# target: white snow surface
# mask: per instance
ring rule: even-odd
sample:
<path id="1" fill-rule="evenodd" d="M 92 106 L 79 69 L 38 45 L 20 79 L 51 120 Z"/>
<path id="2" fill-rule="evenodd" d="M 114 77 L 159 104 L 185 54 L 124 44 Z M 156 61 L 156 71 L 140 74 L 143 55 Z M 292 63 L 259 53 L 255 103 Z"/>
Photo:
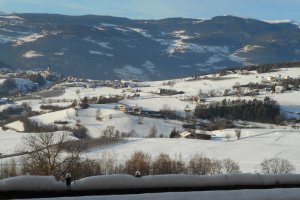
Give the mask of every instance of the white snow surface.
<path id="1" fill-rule="evenodd" d="M 47 34 L 46 33 L 38 34 L 40 33 L 36 33 L 26 36 L 17 38 L 14 42 L 15 42 L 14 46 L 18 46 L 23 44 L 26 43 L 33 42 L 39 39 L 47 36 Z"/>
<path id="2" fill-rule="evenodd" d="M 11 19 L 15 19 L 22 20 L 24 19 L 18 16 L 12 15 L 2 15 L 4 16 L 0 16 L 0 18 Z"/>
<path id="3" fill-rule="evenodd" d="M 299 175 L 281 175 L 265 176 L 257 174 L 242 174 L 236 175 L 231 175 L 202 176 L 182 175 L 168 175 L 148 176 L 137 178 L 127 175 L 96 176 L 84 178 L 73 183 L 72 190 L 114 189 L 139 188 L 181 187 L 221 186 L 241 185 L 246 184 L 253 185 L 257 184 L 266 185 L 281 183 L 298 184 L 300 179 Z M 243 190 L 213 191 L 191 192 L 174 192 L 162 193 L 142 194 L 128 195 L 96 196 L 68 197 L 62 197 L 50 198 L 53 199 L 85 199 L 92 200 L 97 199 L 110 200 L 114 199 L 131 200 L 151 200 L 155 199 L 162 200 L 179 200 L 183 199 L 196 200 L 200 199 L 209 200 L 213 199 L 220 200 L 254 200 L 264 200 L 268 199 L 277 200 L 299 200 L 300 189 L 296 188 L 281 188 L 279 189 L 261 189 Z M 65 186 L 62 182 L 57 182 L 54 177 L 32 176 L 22 176 L 0 180 L 0 191 L 58 191 L 65 190 Z M 51 199 L 49 198 L 39 198 L 42 199 Z"/>
<path id="4" fill-rule="evenodd" d="M 284 19 L 280 20 L 262 20 L 264 21 L 271 24 L 286 23 L 293 23 L 294 21 L 290 19 Z"/>
<path id="5" fill-rule="evenodd" d="M 300 160 L 298 155 L 300 154 L 300 143 L 298 142 L 300 138 L 299 130 L 292 129 L 290 126 L 278 126 L 269 124 L 249 123 L 249 128 L 243 128 L 241 134 L 241 140 L 236 140 L 234 129 L 228 129 L 215 131 L 206 133 L 213 135 L 213 140 L 209 141 L 202 140 L 159 138 L 145 138 L 149 133 L 151 127 L 156 126 L 158 132 L 158 136 L 168 137 L 173 127 L 183 132 L 182 122 L 174 120 L 149 118 L 144 117 L 142 125 L 138 123 L 138 117 L 127 114 L 115 108 L 118 104 L 96 104 L 87 109 L 81 109 L 77 117 L 74 109 L 70 109 L 34 116 L 29 119 L 46 124 L 52 124 L 55 120 L 68 121 L 70 127 L 74 127 L 77 119 L 81 121 L 83 125 L 87 127 L 91 136 L 96 137 L 101 136 L 104 129 L 108 126 L 113 126 L 121 132 L 128 132 L 135 129 L 136 136 L 127 142 L 104 148 L 95 148 L 84 154 L 84 156 L 97 159 L 104 154 L 114 155 L 120 164 L 130 157 L 135 151 L 143 151 L 150 154 L 154 157 L 162 153 L 167 153 L 173 158 L 177 158 L 181 157 L 183 161 L 187 161 L 196 154 L 202 154 L 210 158 L 219 159 L 230 158 L 239 164 L 242 172 L 249 172 L 251 173 L 260 171 L 260 164 L 264 159 L 276 157 L 287 159 L 296 167 L 295 173 L 300 173 Z M 222 77 L 207 75 L 208 79 L 188 81 L 190 78 L 174 80 L 175 84 L 172 88 L 178 91 L 184 91 L 184 94 L 169 96 L 161 96 L 157 94 L 158 89 L 167 87 L 163 84 L 170 80 L 148 82 L 134 83 L 138 85 L 149 85 L 149 87 L 136 87 L 141 90 L 140 96 L 132 99 L 126 99 L 118 103 L 133 106 L 139 105 L 144 110 L 158 111 L 166 105 L 171 109 L 176 110 L 178 115 L 185 115 L 184 108 L 188 105 L 192 111 L 195 107 L 196 103 L 185 101 L 183 99 L 190 96 L 197 96 L 201 88 L 201 93 L 207 93 L 212 90 L 221 93 L 226 89 L 238 84 L 259 83 L 269 77 L 288 77 L 299 78 L 300 72 L 300 68 L 282 68 L 275 72 L 259 74 L 252 70 L 249 75 L 231 74 Z M 114 95 L 134 95 L 131 91 L 137 88 L 122 88 L 116 89 L 108 87 L 87 88 L 79 87 L 67 87 L 63 95 L 48 99 L 53 101 L 60 100 L 56 105 L 64 105 L 62 101 L 63 99 L 69 102 L 84 97 L 94 97 Z M 300 106 L 299 102 L 300 96 L 300 91 L 288 91 L 282 94 L 263 92 L 255 98 L 262 99 L 268 96 L 277 101 L 280 105 L 282 111 L 299 118 Z M 14 153 L 14 147 L 20 144 L 20 140 L 11 138 L 21 138 L 23 133 L 0 131 L 0 153 Z M 221 96 L 207 98 L 207 102 L 224 100 L 224 98 L 233 100 L 238 98 L 249 100 L 254 99 L 251 97 Z M 16 103 L 28 102 L 33 110 L 39 111 L 41 100 L 27 100 L 25 101 L 17 101 Z M 98 122 L 95 118 L 97 109 L 100 109 L 103 120 Z M 140 69 L 128 67 L 128 74 L 132 71 L 141 75 L 142 71 L 134 71 Z M 23 128 L 18 121 L 8 126 L 16 127 Z M 225 138 L 226 133 L 232 135 L 228 143 Z M 262 128 L 250 128 L 250 126 Z M 78 88 L 80 93 L 76 94 Z M 150 62 L 145 63 L 151 65 Z"/>
<path id="6" fill-rule="evenodd" d="M 21 142 L 22 138 L 22 136 L 27 135 L 26 133 L 18 133 L 14 131 L 1 131 L 0 134 L 0 153 L 5 154 L 10 154 L 15 152 L 18 150 L 18 146 Z"/>
<path id="7" fill-rule="evenodd" d="M 254 51 L 255 49 L 264 48 L 264 47 L 257 45 L 247 45 L 245 46 L 241 49 L 237 51 L 240 52 L 246 53 L 250 51 Z"/>
<path id="8" fill-rule="evenodd" d="M 141 34 L 141 35 L 145 37 L 150 38 L 152 37 L 152 35 L 148 33 L 147 32 L 146 30 L 138 28 L 130 28 L 129 26 L 129 29 L 136 32 Z"/>
<path id="9" fill-rule="evenodd" d="M 20 176 L 16 177 L 10 178 L 0 180 L 0 191 L 44 191 L 61 190 L 65 189 L 65 184 L 56 181 L 55 177 L 51 176 L 46 177 L 42 176 Z"/>
<path id="10" fill-rule="evenodd" d="M 101 51 L 89 50 L 90 55 L 91 54 L 103 56 L 113 57 L 113 54 L 100 52 Z"/>
<path id="11" fill-rule="evenodd" d="M 26 53 L 22 55 L 22 57 L 29 58 L 40 57 L 45 56 L 43 54 L 35 51 L 30 51 L 26 52 Z"/>
<path id="12" fill-rule="evenodd" d="M 16 121 L 15 121 L 4 126 L 12 130 L 15 130 L 19 132 L 23 132 L 25 129 L 24 130 L 24 126 L 23 122 L 22 122 L 18 120 Z"/>
<path id="13" fill-rule="evenodd" d="M 213 191 L 193 192 L 189 192 L 157 193 L 147 194 L 125 195 L 99 196 L 91 196 L 71 197 L 51 198 L 51 200 L 57 200 L 55 199 L 66 200 L 80 199 L 87 200 L 116 200 L 114 199 L 123 200 L 154 200 L 152 199 L 159 200 L 180 200 L 184 199 L 193 200 L 200 200 L 198 199 L 205 200 L 269 200 L 267 199 L 274 200 L 298 200 L 300 195 L 300 189 L 296 188 L 287 188 L 283 189 L 277 189 L 245 190 L 223 191 Z M 47 200 L 47 197 L 42 199 Z"/>
<path id="14" fill-rule="evenodd" d="M 87 177 L 76 181 L 72 186 L 72 190 L 86 190 L 109 189 L 123 189 L 146 188 L 171 188 L 194 187 L 238 186 L 241 185 L 259 185 L 263 186 L 281 184 L 300 184 L 300 174 L 271 175 L 249 174 L 238 174 L 216 175 L 202 175 L 204 176 L 179 174 L 172 175 L 161 175 L 143 176 L 138 178 L 130 175 L 116 174 L 114 175 L 104 175 Z M 4 187 L 0 187 L 0 191 L 47 191 L 64 189 L 63 184 L 55 180 L 55 178 L 50 176 L 19 176 L 17 177 L 9 178 L 0 180 L 0 184 Z"/>

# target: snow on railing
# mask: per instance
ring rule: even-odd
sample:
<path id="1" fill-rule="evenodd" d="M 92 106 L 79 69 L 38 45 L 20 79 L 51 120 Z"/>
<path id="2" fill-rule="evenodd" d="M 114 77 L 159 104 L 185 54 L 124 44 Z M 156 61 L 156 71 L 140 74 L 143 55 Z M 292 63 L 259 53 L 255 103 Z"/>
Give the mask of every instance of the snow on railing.
<path id="1" fill-rule="evenodd" d="M 87 177 L 76 181 L 72 183 L 72 190 L 111 190 L 126 189 L 169 188 L 194 188 L 217 187 L 226 187 L 243 186 L 247 187 L 256 186 L 267 186 L 300 185 L 300 174 L 265 175 L 259 174 L 238 174 L 216 175 L 206 175 L 202 176 L 181 174 L 177 175 L 159 175 L 136 177 L 128 175 L 119 174 L 117 175 L 107 175 Z M 66 187 L 64 183 L 56 181 L 55 177 L 49 176 L 20 176 L 1 180 L 0 181 L 0 191 L 57 191 L 66 190 Z"/>

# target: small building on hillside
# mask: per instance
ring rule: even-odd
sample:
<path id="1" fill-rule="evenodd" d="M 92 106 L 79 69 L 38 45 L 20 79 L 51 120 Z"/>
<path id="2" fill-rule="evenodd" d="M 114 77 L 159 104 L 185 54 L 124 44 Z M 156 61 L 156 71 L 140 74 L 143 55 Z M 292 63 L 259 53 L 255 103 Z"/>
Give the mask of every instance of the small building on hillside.
<path id="1" fill-rule="evenodd" d="M 187 131 L 185 131 L 180 133 L 179 134 L 181 138 L 191 138 L 191 133 Z"/>
<path id="2" fill-rule="evenodd" d="M 209 140 L 211 139 L 211 135 L 204 133 L 192 133 L 188 131 L 183 131 L 185 132 L 179 133 L 179 134 L 181 138 L 185 138 L 196 139 Z"/>
<path id="3" fill-rule="evenodd" d="M 127 111 L 127 107 L 124 105 L 118 105 L 119 110 L 123 112 L 126 112 Z"/>

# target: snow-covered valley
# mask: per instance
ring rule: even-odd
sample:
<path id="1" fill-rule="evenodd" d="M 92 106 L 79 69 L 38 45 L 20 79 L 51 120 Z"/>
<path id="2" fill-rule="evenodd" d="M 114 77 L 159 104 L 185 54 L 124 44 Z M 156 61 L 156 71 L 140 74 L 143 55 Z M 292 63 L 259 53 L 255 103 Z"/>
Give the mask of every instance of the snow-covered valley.
<path id="1" fill-rule="evenodd" d="M 299 144 L 300 134 L 299 130 L 300 92 L 294 89 L 283 92 L 273 93 L 266 90 L 260 90 L 258 95 L 249 96 L 237 95 L 223 96 L 225 89 L 233 90 L 233 86 L 264 82 L 272 79 L 269 77 L 279 77 L 300 78 L 300 68 L 283 68 L 274 72 L 264 73 L 259 73 L 250 70 L 247 74 L 235 73 L 229 73 L 223 76 L 215 75 L 208 75 L 197 79 L 191 78 L 150 82 L 144 82 L 122 81 L 128 86 L 124 87 L 98 86 L 92 86 L 91 82 L 63 82 L 54 86 L 47 92 L 40 92 L 40 97 L 36 93 L 34 100 L 29 97 L 22 100 L 16 98 L 15 105 L 28 104 L 33 111 L 39 112 L 39 114 L 28 118 L 31 120 L 46 125 L 54 125 L 61 126 L 57 122 L 66 122 L 66 126 L 74 128 L 79 123 L 88 129 L 88 135 L 94 139 L 102 136 L 107 127 L 113 127 L 114 132 L 120 134 L 133 133 L 125 142 L 107 146 L 95 147 L 84 152 L 81 156 L 96 160 L 108 154 L 119 163 L 125 162 L 133 154 L 139 150 L 149 154 L 154 158 L 163 152 L 173 158 L 179 158 L 186 162 L 197 153 L 213 159 L 223 159 L 230 158 L 239 164 L 241 172 L 250 173 L 260 172 L 260 164 L 263 160 L 275 157 L 289 160 L 295 167 L 295 172 L 300 173 Z M 294 123 L 272 124 L 238 121 L 233 121 L 235 125 L 240 125 L 241 135 L 239 140 L 236 136 L 236 128 L 228 128 L 203 132 L 211 136 L 211 140 L 180 138 L 169 138 L 171 132 L 174 128 L 180 132 L 190 131 L 182 126 L 187 122 L 182 118 L 192 114 L 198 102 L 189 99 L 196 96 L 211 94 L 213 90 L 214 95 L 203 97 L 207 103 L 227 99 L 245 99 L 250 100 L 255 98 L 261 100 L 268 96 L 277 101 L 282 112 L 289 118 L 295 117 Z M 0 153 L 4 155 L 15 154 L 19 149 L 23 137 L 34 133 L 24 132 L 24 125 L 21 121 L 17 120 L 5 125 L 0 134 Z M 69 107 L 74 100 L 79 101 L 85 97 L 90 99 L 117 95 L 123 99 L 115 103 L 101 104 L 91 103 L 87 109 Z M 164 109 L 174 111 L 179 118 L 157 117 L 142 115 L 141 113 L 150 111 L 156 113 Z M 58 111 L 49 111 L 41 109 L 41 105 L 67 107 Z M 41 97 L 45 94 L 58 89 L 63 91 L 59 96 L 49 97 Z M 140 114 L 123 111 L 122 107 L 139 109 Z M 183 93 L 162 95 L 158 91 L 183 91 Z M 156 130 L 155 138 L 149 138 L 149 132 L 154 126 Z M 71 139 L 78 140 L 71 133 L 67 133 Z M 3 163 L 7 162 L 8 158 L 0 160 Z M 101 120 L 97 120 L 97 115 L 101 115 Z M 7 105 L 1 105 L 3 111 Z M 200 131 L 201 125 L 196 131 Z"/>

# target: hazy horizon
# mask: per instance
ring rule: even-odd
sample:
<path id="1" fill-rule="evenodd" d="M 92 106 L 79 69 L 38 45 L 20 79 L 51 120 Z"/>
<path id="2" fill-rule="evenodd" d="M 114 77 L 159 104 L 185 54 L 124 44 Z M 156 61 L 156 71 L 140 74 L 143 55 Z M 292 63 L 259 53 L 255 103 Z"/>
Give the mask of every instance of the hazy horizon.
<path id="1" fill-rule="evenodd" d="M 185 18 L 206 19 L 216 16 L 220 16 L 229 15 L 241 17 L 252 18 L 262 20 L 284 20 L 289 19 L 295 21 L 300 21 L 300 16 L 297 8 L 300 8 L 300 2 L 295 0 L 277 0 L 276 2 L 269 0 L 263 0 L 255 3 L 253 0 L 229 0 L 225 1 L 219 0 L 154 0 L 150 1 L 136 0 L 119 0 L 118 2 L 110 0 L 78 0 L 74 1 L 66 0 L 54 0 L 47 2 L 36 0 L 0 0 L 0 12 L 9 13 L 37 13 L 58 14 L 75 16 L 86 15 L 103 15 L 119 17 L 124 17 L 132 19 L 159 19 L 179 17 Z"/>

